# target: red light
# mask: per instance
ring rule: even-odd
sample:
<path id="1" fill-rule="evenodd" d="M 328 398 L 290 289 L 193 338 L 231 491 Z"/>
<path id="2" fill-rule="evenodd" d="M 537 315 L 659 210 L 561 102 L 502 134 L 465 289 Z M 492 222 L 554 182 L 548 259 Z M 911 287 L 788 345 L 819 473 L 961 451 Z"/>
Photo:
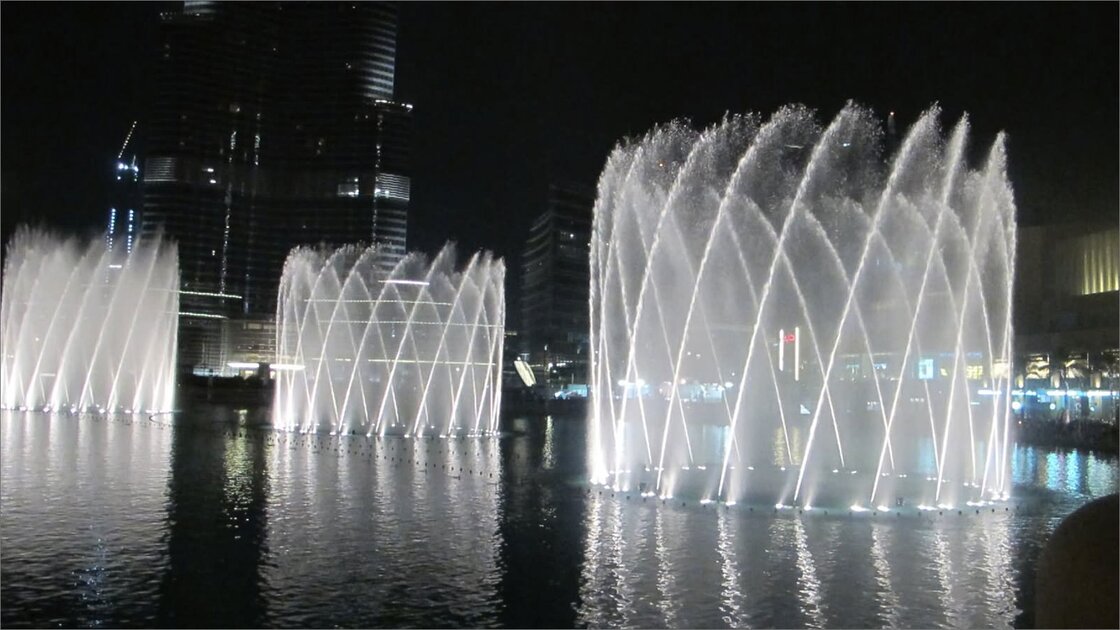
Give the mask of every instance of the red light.
<path id="1" fill-rule="evenodd" d="M 786 343 L 790 343 L 794 342 L 796 338 L 794 333 L 790 333 L 785 335 L 784 340 Z"/>

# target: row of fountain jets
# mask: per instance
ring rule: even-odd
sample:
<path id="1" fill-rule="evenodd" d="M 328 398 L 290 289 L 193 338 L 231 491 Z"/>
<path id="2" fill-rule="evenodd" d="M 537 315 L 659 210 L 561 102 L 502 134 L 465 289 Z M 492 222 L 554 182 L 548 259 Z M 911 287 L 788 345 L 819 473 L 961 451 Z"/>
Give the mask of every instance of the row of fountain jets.
<path id="1" fill-rule="evenodd" d="M 786 106 L 764 121 L 757 115 L 730 116 L 702 132 L 675 121 L 614 149 L 600 177 L 590 253 L 590 477 L 597 484 L 664 497 L 687 491 L 730 503 L 760 492 L 805 505 L 827 495 L 829 472 L 850 471 L 844 492 L 866 496 L 872 506 L 884 497 L 908 492 L 936 503 L 1004 497 L 1009 487 L 1011 288 L 1014 275 L 1015 212 L 1001 133 L 978 168 L 969 168 L 969 123 L 963 117 L 944 138 L 935 106 L 917 121 L 893 156 L 884 161 L 881 128 L 870 111 L 850 104 L 825 126 L 806 107 Z M 278 373 L 272 416 L 275 427 L 292 431 L 414 436 L 480 435 L 497 431 L 500 403 L 505 311 L 503 261 L 479 252 L 459 271 L 453 245 L 429 260 L 417 253 L 404 257 L 388 274 L 377 272 L 375 247 L 346 246 L 335 250 L 296 248 L 283 266 L 277 310 L 277 363 L 294 367 Z M 1 404 L 6 408 L 80 412 L 170 411 L 174 406 L 179 291 L 176 246 L 157 237 L 138 241 L 130 252 L 23 228 L 8 244 L 3 274 Z M 905 487 L 913 477 L 926 487 Z"/>

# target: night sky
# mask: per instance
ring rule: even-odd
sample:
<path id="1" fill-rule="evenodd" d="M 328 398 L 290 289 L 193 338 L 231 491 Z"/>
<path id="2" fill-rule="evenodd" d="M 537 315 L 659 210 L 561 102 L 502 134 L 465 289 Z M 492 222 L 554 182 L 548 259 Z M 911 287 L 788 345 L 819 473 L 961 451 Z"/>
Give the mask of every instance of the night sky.
<path id="1" fill-rule="evenodd" d="M 416 140 L 409 248 L 433 251 L 450 238 L 466 249 L 489 247 L 514 262 L 532 218 L 542 210 L 549 181 L 573 181 L 594 185 L 608 153 L 622 136 L 643 134 L 654 124 L 682 116 L 703 127 L 729 112 L 771 112 L 785 103 L 800 102 L 816 109 L 825 123 L 851 98 L 884 114 L 894 110 L 903 129 L 933 102 L 941 102 L 947 129 L 964 110 L 972 116 L 974 149 L 982 153 L 1000 129 L 1008 131 L 1011 169 L 1022 224 L 1079 219 L 1116 223 L 1118 210 L 1118 4 L 865 5 L 689 4 L 406 4 L 402 5 L 398 47 L 397 98 L 414 105 Z M 111 166 L 132 119 L 144 119 L 153 52 L 158 46 L 158 4 L 12 4 L 2 4 L 2 211 L 5 236 L 17 221 L 29 219 L 64 228 L 92 230 L 103 224 Z"/>

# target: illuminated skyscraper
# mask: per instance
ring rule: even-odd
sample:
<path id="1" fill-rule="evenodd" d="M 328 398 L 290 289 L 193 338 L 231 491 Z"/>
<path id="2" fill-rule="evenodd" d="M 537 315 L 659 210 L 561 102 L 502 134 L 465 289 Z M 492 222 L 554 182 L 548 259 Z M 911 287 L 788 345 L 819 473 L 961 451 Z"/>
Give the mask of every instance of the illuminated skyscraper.
<path id="1" fill-rule="evenodd" d="M 182 275 L 180 350 L 182 368 L 206 371 L 223 370 L 229 361 L 220 332 L 230 318 L 268 319 L 275 314 L 277 287 L 286 255 L 294 245 L 377 242 L 385 253 L 380 267 L 388 269 L 404 255 L 410 187 L 409 168 L 411 106 L 393 101 L 397 8 L 392 3 L 212 2 L 187 0 L 179 10 L 162 14 L 163 46 L 153 87 L 156 95 L 143 171 L 144 195 L 142 231 L 161 229 L 178 242 Z"/>
<path id="2" fill-rule="evenodd" d="M 106 243 L 110 250 L 122 247 L 128 252 L 132 251 L 133 245 L 138 235 L 140 209 L 143 201 L 140 184 L 140 171 L 132 140 L 138 123 L 134 122 L 130 128 L 112 167 L 112 175 L 113 179 L 110 197 L 110 205 L 105 235 Z"/>

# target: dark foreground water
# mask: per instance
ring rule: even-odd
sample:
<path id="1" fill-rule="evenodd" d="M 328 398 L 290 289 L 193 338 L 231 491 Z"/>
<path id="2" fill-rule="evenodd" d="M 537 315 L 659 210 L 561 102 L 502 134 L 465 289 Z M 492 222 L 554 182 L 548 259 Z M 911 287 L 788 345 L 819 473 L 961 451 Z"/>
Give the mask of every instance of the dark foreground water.
<path id="1" fill-rule="evenodd" d="M 0 430 L 0 624 L 46 626 L 686 626 L 1030 626 L 1034 564 L 1048 533 L 1074 508 L 1117 489 L 1117 461 L 1082 452 L 1016 447 L 1013 462 L 1015 501 L 1008 512 L 916 517 L 772 514 L 763 510 L 656 504 L 588 489 L 584 482 L 585 423 L 577 419 L 508 419 L 502 439 L 414 441 L 288 436 L 255 425 L 263 415 L 213 406 L 154 421 L 3 412 Z"/>

